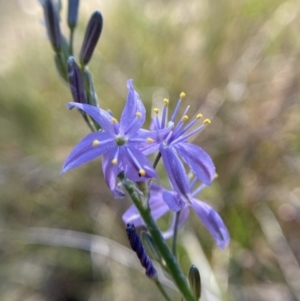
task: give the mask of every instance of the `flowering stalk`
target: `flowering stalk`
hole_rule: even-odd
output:
[[[177,211],[179,212],[176,212],[175,221],[174,229],[174,233],[172,243],[172,251],[174,256],[176,257],[177,249],[176,251],[177,241],[178,226],[179,216],[181,211]]]
[[[125,195],[118,184],[120,180],[130,197],[148,230],[168,272],[171,274],[176,285],[186,301],[194,301],[199,294],[193,294],[176,258],[176,232],[188,218],[188,208],[184,207],[185,201],[190,201],[189,204],[204,221],[215,238],[219,240],[221,248],[227,244],[228,238],[217,226],[223,226],[218,215],[207,205],[200,205],[190,192],[190,187],[182,162],[186,163],[200,181],[209,186],[216,172],[212,161],[208,155],[200,148],[187,142],[187,138],[199,131],[210,122],[206,119],[203,124],[191,132],[186,133],[202,115],[198,114],[189,124],[184,125],[188,118],[187,114],[188,106],[180,121],[175,127],[175,120],[184,93],[180,94],[180,99],[170,121],[166,120],[168,100],[164,100],[165,105],[161,122],[156,115],[155,131],[147,131],[141,128],[145,120],[145,108],[133,86],[132,81],[128,81],[129,92],[127,101],[121,116],[120,122],[108,112],[99,108],[91,74],[86,66],[91,58],[101,33],[103,22],[101,13],[97,11],[92,16],[87,27],[79,58],[81,71],[72,56],[73,50],[73,31],[76,26],[79,0],[69,0],[68,23],[70,30],[70,39],[69,44],[60,31],[58,13],[51,0],[46,0],[45,9],[46,24],[50,41],[55,52],[55,62],[62,78],[69,83],[74,102],[69,103],[68,107],[78,109],[93,132],[84,138],[74,149],[65,162],[62,173],[85,163],[103,154],[102,168],[107,184],[115,198],[121,198]],[[173,254],[166,242],[163,235],[157,225],[149,205],[150,195],[150,179],[157,176],[155,168],[161,157],[171,182],[175,189],[176,195],[161,189],[161,194],[167,206],[177,213],[174,231]],[[147,277],[152,278],[166,300],[170,300],[157,278],[156,272],[144,251],[142,245],[135,232],[129,228],[128,232],[131,244],[146,270]],[[153,168],[146,156],[159,150]],[[162,213],[165,209],[158,208],[158,213]],[[154,113],[158,114],[160,110],[156,109]]]
[[[154,219],[152,218],[150,208],[148,207],[145,208],[142,204],[139,196],[132,181],[128,180],[123,174],[120,174],[119,177],[121,179],[124,186],[134,204],[138,210],[148,229],[156,245],[162,256],[165,261],[170,273],[172,276],[175,283],[180,291],[184,297],[186,301],[195,301],[194,297],[190,290],[189,286],[184,275],[181,270],[177,261],[165,241]]]

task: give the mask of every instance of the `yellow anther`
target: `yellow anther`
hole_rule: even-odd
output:
[[[153,111],[157,114],[159,114],[159,109],[158,108],[154,108]]]
[[[146,175],[146,171],[144,169],[140,169],[139,172],[139,176],[141,177]]]
[[[220,176],[216,173],[214,177],[214,179],[216,179]]]
[[[141,112],[136,112],[136,116],[137,118],[141,118],[142,114]]]
[[[200,119],[204,116],[202,114],[198,114],[196,117],[198,119]]]
[[[99,145],[100,143],[100,141],[96,139],[92,142],[92,146],[95,147]]]
[[[114,159],[110,162],[114,165],[118,164],[117,163],[117,159]]]
[[[170,105],[169,104],[169,101],[166,97],[163,101],[166,106]]]
[[[203,122],[204,125],[208,125],[211,124],[211,120],[209,119],[205,119]]]
[[[111,118],[113,119],[111,120],[113,124],[115,124],[119,121],[115,118]]]
[[[180,93],[180,98],[183,98],[187,95],[183,92]]]
[[[153,143],[154,141],[154,139],[150,138],[148,138],[145,140],[149,143]]]
[[[183,123],[184,122],[188,120],[190,118],[186,115],[185,114],[182,118]]]

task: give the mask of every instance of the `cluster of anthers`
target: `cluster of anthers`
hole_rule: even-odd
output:
[[[205,119],[202,125],[198,127],[186,135],[182,135],[185,133],[199,120],[204,116],[201,113],[197,114],[196,117],[191,120],[189,124],[184,127],[184,126],[189,119],[189,117],[187,114],[190,108],[190,105],[187,106],[181,117],[179,121],[174,128],[176,118],[182,101],[186,95],[184,92],[180,92],[180,97],[175,108],[170,120],[168,122],[167,120],[169,103],[169,99],[165,98],[163,101],[164,104],[161,121],[159,118],[160,111],[158,108],[154,108],[153,110],[155,114],[155,125],[156,129],[162,129],[166,127],[174,127],[169,138],[169,143],[175,142],[173,143],[179,142],[188,138],[204,128],[207,125],[211,124],[211,119]],[[176,139],[180,138],[180,140]]]

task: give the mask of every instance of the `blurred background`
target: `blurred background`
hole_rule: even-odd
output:
[[[300,300],[300,149],[299,54],[300,0],[294,0],[190,0],[186,1],[138,0],[124,0],[96,1],[81,1],[74,48],[78,56],[89,16],[98,8],[104,16],[104,26],[100,40],[89,66],[93,76],[101,107],[114,110],[117,117],[122,109],[127,95],[126,80],[133,77],[136,88],[150,113],[151,108],[165,97],[169,97],[173,108],[181,91],[186,93],[185,103],[191,105],[193,113],[200,112],[213,123],[194,140],[213,157],[219,178],[198,197],[218,210],[229,230],[232,240],[227,250],[219,250],[197,217],[193,212],[187,225],[179,233],[179,260],[186,275],[192,262],[200,269],[203,285],[203,301],[225,300],[288,301]],[[153,283],[145,277],[134,253],[129,249],[125,229],[121,216],[130,204],[129,200],[114,200],[104,182],[99,159],[62,175],[60,170],[64,160],[77,142],[90,131],[77,111],[68,111],[65,104],[72,98],[68,88],[59,77],[54,65],[53,54],[44,25],[42,8],[37,0],[0,1],[0,300],[6,301],[163,300]],[[167,277],[161,275],[162,281],[174,301],[181,299]],[[61,26],[65,36],[69,35],[66,20],[67,1],[62,0]],[[169,221],[167,216],[160,224],[166,228]]]

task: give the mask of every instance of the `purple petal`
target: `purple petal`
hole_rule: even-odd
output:
[[[109,133],[101,132],[91,133],[81,140],[68,156],[64,163],[61,173],[65,173],[69,170],[79,166],[92,160],[113,148],[114,146],[114,141]],[[97,146],[93,146],[93,141],[98,139],[101,143]]]
[[[157,177],[157,175],[151,164],[145,156],[138,150],[133,146],[129,144],[128,144],[121,147],[120,148],[120,160],[122,160],[122,164],[124,171],[125,175],[131,180],[135,182],[141,181],[145,181],[151,178]],[[146,172],[145,176],[141,176],[139,173],[141,168],[142,169]]]
[[[72,102],[71,102],[67,105],[69,109],[71,109],[75,107],[83,111],[89,115],[92,118],[101,126],[103,130],[110,133],[114,133],[113,127],[112,120],[113,117],[107,112],[97,107],[91,105]]]
[[[190,196],[189,185],[186,173],[184,167],[182,163],[179,159],[174,150],[168,147],[160,146],[160,150],[166,171],[172,185],[176,192],[177,192],[187,199],[190,199]]]
[[[144,225],[144,223],[135,205],[131,205],[125,212],[122,216],[122,219],[125,224],[132,223],[136,226],[134,227],[139,227],[143,225]]]
[[[120,120],[120,131],[122,134],[126,134],[131,135],[137,132],[145,122],[146,112],[145,108],[141,100],[140,99],[139,95],[134,89],[132,80],[128,80],[127,82],[127,86],[129,90],[128,93],[127,101],[124,107]],[[138,119],[136,115],[136,114],[138,111],[141,115]],[[131,126],[131,125],[134,120],[134,125]]]
[[[158,151],[161,142],[167,137],[171,130],[172,129],[166,128],[165,129],[152,131],[142,130],[138,131],[134,136],[129,139],[129,142],[133,145],[145,155],[148,155]],[[152,139],[152,143],[151,141],[150,143],[148,138]]]
[[[209,232],[210,232],[218,246],[223,249],[229,244],[230,239],[228,231],[226,227],[218,213],[211,207],[205,203],[196,199],[193,199],[192,206],[195,211]]]
[[[111,162],[114,158],[116,151],[117,147],[116,147],[107,153],[103,155],[102,167],[103,173],[107,184],[112,193],[113,193],[114,197],[118,199],[123,198],[124,195],[120,193],[120,191],[117,186],[117,177],[121,170],[120,163],[118,164],[112,164],[112,162]]]
[[[151,214],[154,219],[157,220],[169,211],[168,207],[163,200],[161,196],[161,193],[157,194],[153,193],[153,190],[150,190],[151,196],[150,195],[149,205],[151,210]],[[133,223],[137,227],[144,225],[144,223],[137,209],[133,204],[123,215],[122,218],[125,224],[126,223]]]
[[[171,210],[175,212],[177,212],[182,209],[186,206],[186,202],[183,200],[182,199],[178,193],[169,191],[168,192],[167,190],[163,192],[163,198],[166,203],[170,209]]]
[[[189,215],[189,208],[187,207],[180,211],[178,222],[178,229],[182,228],[188,219]],[[168,230],[162,233],[163,236],[166,240],[174,235],[174,229],[176,217],[176,215],[175,213],[171,224]]]
[[[182,142],[177,144],[174,146],[178,153],[182,158],[189,166],[191,169],[202,182],[207,185],[211,185],[211,183],[215,177],[216,172],[215,171],[215,167],[209,155],[198,146],[190,143],[186,143]]]

